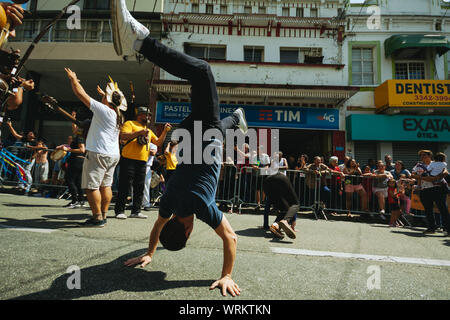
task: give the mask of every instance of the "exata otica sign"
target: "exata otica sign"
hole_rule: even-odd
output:
[[[432,107],[441,108],[450,107],[450,81],[446,80],[388,80],[375,89],[375,103],[377,110],[383,110],[390,107],[403,108],[416,108],[424,107],[428,108]]]

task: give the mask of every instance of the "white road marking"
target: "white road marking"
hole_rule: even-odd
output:
[[[439,260],[420,258],[397,257],[391,256],[370,255],[364,254],[358,254],[339,252],[317,251],[300,249],[278,248],[271,247],[272,252],[281,254],[302,255],[310,256],[331,257],[353,259],[358,259],[375,261],[386,262],[402,263],[415,264],[425,265],[442,266],[446,266],[450,267],[450,260]]]
[[[54,229],[50,229],[34,228],[27,228],[14,226],[0,225],[0,228],[13,230],[18,231],[25,231],[43,233],[51,233],[57,230]]]

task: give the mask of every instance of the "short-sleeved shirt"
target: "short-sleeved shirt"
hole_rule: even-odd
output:
[[[169,170],[174,170],[177,168],[178,162],[177,157],[176,159],[176,154],[172,152],[167,153],[169,154],[165,154],[166,162],[166,169]]]
[[[443,171],[443,170],[447,168],[447,164],[446,162],[442,162],[432,161],[428,166],[428,171],[429,171],[431,176],[436,176],[442,173]]]
[[[430,174],[430,172],[428,170],[428,166],[422,163],[417,163],[414,167],[412,171],[414,173],[415,173],[420,176],[429,176]],[[432,182],[426,181],[421,181],[420,184],[420,188],[423,189],[431,188],[435,186]]]
[[[411,174],[409,170],[405,169],[401,170],[400,173],[397,173],[395,169],[391,170],[390,171],[390,172],[394,178],[395,180],[399,180],[400,179],[400,175],[404,174],[407,178],[410,177]]]
[[[147,162],[149,155],[150,145],[152,141],[154,142],[157,137],[153,132],[154,131],[149,130],[149,134],[148,135],[149,141],[147,145],[142,145],[138,143],[137,138],[134,139],[130,142],[125,145],[122,150],[122,156],[129,159],[138,160]],[[137,121],[126,121],[123,126],[121,132],[124,133],[131,133],[139,131],[146,129],[145,125],[143,125]]]
[[[147,167],[152,167],[154,160],[155,156],[149,155],[147,162]],[[151,143],[150,144],[149,151],[157,151],[157,146],[155,144]]]
[[[91,98],[90,109],[93,113],[93,117],[91,123],[88,135],[86,141],[86,150],[106,155],[115,156],[120,156],[119,143],[119,129],[117,126],[117,115],[114,110],[103,104]]]
[[[84,138],[76,134],[70,145],[70,149],[79,149],[79,145],[83,144],[85,143]],[[71,152],[68,160],[69,162],[76,161],[80,161],[84,160],[79,157],[85,157],[85,153],[79,154],[81,153],[75,153]]]
[[[447,169],[447,164],[446,162],[442,162],[434,161],[428,165],[428,170],[431,176],[436,176],[442,173],[444,169]],[[432,183],[435,185],[439,185],[442,183],[446,184],[446,182],[444,178],[442,180],[438,180]]]
[[[172,213],[180,217],[187,217],[194,214],[201,220],[206,223],[214,229],[219,226],[223,218],[223,214],[217,207],[215,200],[215,196],[221,168],[222,150],[222,143],[216,139],[211,140],[213,141],[203,142],[203,149],[208,145],[212,145],[220,154],[215,155],[215,161],[211,164],[188,164],[184,163],[178,164],[177,168],[172,176],[167,188],[160,201],[160,215],[164,218],[169,218]]]
[[[373,186],[376,188],[387,188],[388,186],[387,184],[390,176],[391,177],[392,176],[389,171],[386,171],[386,170],[382,173],[377,170],[375,170],[374,173],[377,174],[385,174],[388,176],[385,178],[374,178],[373,181]]]

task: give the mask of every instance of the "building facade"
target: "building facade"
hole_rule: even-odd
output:
[[[417,150],[427,149],[444,152],[450,157],[450,133],[449,129],[450,85],[448,74],[448,39],[450,28],[447,17],[449,5],[442,1],[430,0],[410,0],[406,1],[386,0],[372,1],[375,6],[371,5],[359,6],[353,5],[348,8],[346,34],[348,85],[360,86],[360,91],[345,103],[346,114],[347,151],[358,159],[383,159],[385,154],[391,154],[394,159],[403,160],[410,169],[418,159]]]
[[[408,7],[403,0],[370,0],[358,5],[345,0],[271,1],[211,0],[170,0],[160,1],[127,0],[128,7],[135,17],[150,27],[153,35],[169,46],[210,62],[217,83],[222,115],[226,115],[238,107],[245,108],[251,127],[260,129],[279,129],[281,151],[295,158],[301,154],[330,156],[335,154],[342,160],[346,154],[354,157],[363,165],[371,158],[382,159],[386,153],[405,161],[409,167],[417,160],[417,150],[423,148],[450,153],[449,104],[448,38],[450,29],[447,16],[450,5],[440,0],[408,0]],[[27,64],[28,74],[37,78],[41,90],[62,99],[62,103],[71,108],[79,106],[62,71],[66,65],[76,72],[93,97],[97,84],[105,84],[107,75],[111,75],[130,98],[129,82],[133,80],[137,104],[151,105],[157,130],[167,121],[177,124],[190,111],[189,83],[157,68],[151,83],[151,64],[147,62],[123,61],[116,56],[112,46],[108,0],[80,1],[82,28],[75,30],[68,29],[66,17],[55,26],[38,46]],[[30,1],[30,10],[36,14],[20,28],[13,46],[25,51],[34,34],[64,5],[59,0]],[[44,112],[35,120],[33,95],[31,94],[15,118],[44,135],[56,135],[58,126],[71,127],[58,116]]]

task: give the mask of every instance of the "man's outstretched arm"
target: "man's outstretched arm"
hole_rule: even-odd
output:
[[[90,96],[86,93],[84,89],[80,83],[80,81],[77,77],[76,73],[69,69],[70,68],[65,68],[65,70],[69,79],[71,83],[72,89],[74,93],[77,97],[86,107],[90,108],[91,100]]]
[[[160,233],[164,226],[169,220],[169,218],[164,218],[158,215],[158,217],[153,226],[150,236],[149,245],[147,253],[141,256],[129,259],[125,262],[125,266],[129,266],[130,267],[139,264],[142,268],[149,264],[152,260],[153,255],[156,250],[158,244],[159,238]]]
[[[224,257],[221,279],[217,280],[211,285],[210,290],[211,290],[219,286],[222,290],[222,295],[225,296],[228,291],[232,296],[240,295],[241,290],[237,284],[233,281],[231,276],[235,261],[236,257],[237,241],[237,237],[228,221],[224,215],[221,224],[214,231],[220,236],[223,241]]]

